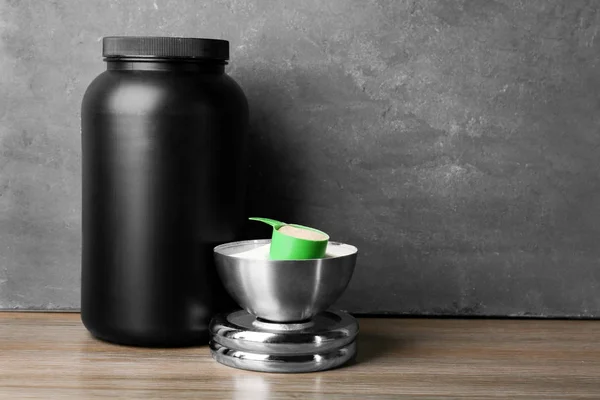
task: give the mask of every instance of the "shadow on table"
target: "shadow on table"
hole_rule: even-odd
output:
[[[358,334],[357,353],[357,357],[351,364],[356,364],[365,363],[374,361],[384,357],[389,357],[392,352],[397,354],[409,349],[411,346],[412,341],[409,337],[395,338],[388,335],[378,333],[366,332],[362,332]]]

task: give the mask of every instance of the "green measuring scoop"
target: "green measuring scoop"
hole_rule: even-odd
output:
[[[329,239],[329,236],[323,232],[313,228],[295,224],[288,224],[268,218],[253,218],[248,219],[255,221],[263,222],[273,227],[273,231],[270,249],[270,259],[275,260],[296,260],[324,258]]]

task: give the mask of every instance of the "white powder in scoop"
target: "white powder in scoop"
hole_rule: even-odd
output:
[[[328,239],[328,236],[320,232],[315,231],[308,229],[300,228],[290,225],[286,225],[282,227],[277,231],[285,235],[297,238],[314,241],[323,241]]]
[[[231,254],[231,256],[249,259],[258,260],[269,260],[270,244],[260,246],[252,249],[244,251],[239,253]],[[338,257],[350,254],[351,252],[350,246],[337,245],[333,245],[329,244],[326,250],[326,254],[324,258]]]

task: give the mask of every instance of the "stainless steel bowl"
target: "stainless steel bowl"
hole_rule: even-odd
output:
[[[286,323],[305,321],[325,310],[334,303],[345,290],[352,276],[357,258],[357,248],[346,244],[330,242],[327,251],[337,254],[337,256],[308,260],[265,260],[236,257],[235,254],[251,250],[269,244],[270,239],[228,243],[215,247],[214,253],[218,273],[226,289],[239,305],[250,313],[266,321]]]

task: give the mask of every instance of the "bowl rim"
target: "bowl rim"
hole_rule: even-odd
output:
[[[267,261],[281,263],[294,263],[306,261],[326,260],[331,259],[337,259],[354,256],[358,254],[358,249],[356,246],[340,242],[334,241],[329,241],[328,244],[339,245],[349,247],[351,251],[350,253],[338,256],[323,258],[310,259],[294,260],[262,260]],[[214,247],[213,250],[214,253],[226,257],[230,257],[231,255],[222,253],[222,250],[225,249],[238,246],[242,246],[246,244],[267,244],[271,242],[271,239],[253,239],[251,240],[246,240],[230,242],[219,245]]]

